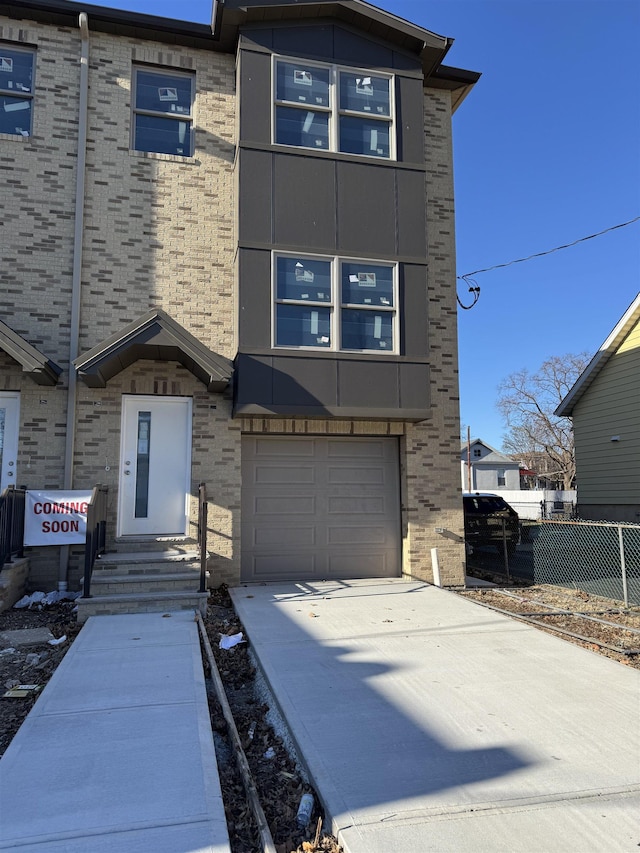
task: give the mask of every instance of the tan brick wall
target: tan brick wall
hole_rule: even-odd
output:
[[[162,308],[212,349],[228,357],[235,356],[234,321],[234,238],[235,68],[232,56],[92,33],[83,276],[81,352],[92,347],[150,309]],[[189,158],[129,151],[131,124],[131,77],[133,64],[142,62],[195,72],[197,90],[195,108],[195,157]]]
[[[73,222],[80,39],[77,31],[55,27],[48,27],[29,21],[12,21],[0,15],[0,39],[22,45],[36,46],[32,137],[0,134],[0,160],[3,190],[0,194],[0,319],[63,368],[68,363],[72,266]],[[0,352],[0,384],[4,390],[20,390],[20,436],[17,464],[17,482],[33,488],[58,488],[63,483],[67,371],[62,374],[58,388],[40,387],[22,373],[21,366]],[[53,589],[58,576],[58,548],[29,549],[31,579],[41,588]]]
[[[462,585],[464,581],[464,545],[454,539],[463,536],[462,502],[460,495],[459,454],[459,402],[454,208],[450,94],[440,90],[425,90],[425,144],[427,164],[427,219],[430,375],[431,387],[432,417],[427,421],[407,427],[405,438],[404,504],[406,508],[404,571],[409,576],[432,580],[431,549],[438,548],[441,578],[444,585]],[[455,537],[449,538],[435,532],[435,528],[442,528]]]
[[[154,307],[161,307],[210,348],[228,357],[235,356],[234,307],[234,247],[235,65],[233,56],[90,32],[88,128],[81,306],[80,354]],[[0,318],[65,370],[56,388],[40,387],[22,374],[21,367],[0,351],[0,388],[22,393],[18,480],[32,488],[61,488],[63,482],[69,352],[81,41],[78,29],[0,18],[0,39],[37,47],[33,131],[31,138],[0,134],[0,160],[6,192],[0,195],[0,217],[3,227],[0,249]],[[200,479],[217,484],[210,508],[212,570],[225,579],[238,577],[239,454],[228,401],[210,393],[186,371],[176,365],[139,363],[98,392],[79,384],[74,486],[83,488],[107,481],[115,523],[121,401],[120,393],[138,386],[138,393],[187,394],[194,397],[193,495]],[[196,78],[194,158],[130,152],[132,65],[139,62],[192,71]],[[32,587],[54,588],[58,575],[58,549],[30,549]],[[72,560],[71,583],[81,575],[77,554]]]
[[[0,134],[0,156],[3,191],[0,195],[0,220],[2,224],[2,239],[0,243],[0,318],[62,367],[69,358],[69,311],[71,292],[73,221],[76,165],[80,39],[77,31],[37,24],[27,21],[10,21],[0,16],[0,39],[36,46],[35,86],[33,104],[33,132],[30,138]]]

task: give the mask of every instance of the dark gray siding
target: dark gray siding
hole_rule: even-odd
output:
[[[396,227],[395,170],[388,168],[370,165],[338,162],[337,166],[338,176],[338,188],[337,199],[339,226],[338,251],[342,254],[358,254],[365,253],[384,258],[394,257],[396,250]]]
[[[426,179],[424,173],[394,169],[395,181],[395,190],[397,202],[396,213],[396,253],[400,256],[409,256],[419,258],[426,257],[427,248],[426,243]]]
[[[273,156],[271,152],[252,150],[240,152],[238,160],[239,170],[239,194],[241,201],[239,208],[239,234],[251,236],[244,238],[262,244],[271,244],[273,240],[272,213]]]
[[[424,114],[422,81],[396,75],[396,107],[397,141],[399,157],[402,161],[410,163],[423,163],[425,158],[424,145]]]
[[[309,152],[305,155],[244,147],[239,153],[240,245],[266,245],[294,251],[363,256],[385,260],[410,260],[418,262],[426,257],[425,175],[423,170],[395,168],[388,163],[345,162]]]
[[[237,415],[297,415],[309,417],[358,417],[410,420],[422,420],[429,416],[429,365],[423,362],[381,359],[374,356],[360,357],[336,353],[279,355],[240,353],[236,360],[236,386],[235,411]]]
[[[266,349],[271,347],[271,317],[272,313],[271,294],[271,256],[268,251],[246,250],[240,252],[238,271],[240,284],[239,321],[239,334],[240,348],[244,350]]]
[[[328,24],[316,26],[287,26],[271,31],[271,39],[263,29],[262,35],[266,37],[267,41],[271,40],[272,50],[276,53],[285,55],[300,56],[300,48],[304,45],[304,56],[316,58],[323,58],[328,59],[334,56],[334,25]],[[261,35],[256,33],[254,37],[254,44],[259,44],[262,40]]]
[[[401,353],[410,358],[425,357],[428,349],[427,331],[428,327],[427,266],[423,265],[406,263],[401,265],[400,288],[401,344]]]
[[[348,27],[327,22],[303,25],[287,24],[275,27],[265,26],[244,27],[240,40],[240,49],[266,52],[318,60],[387,71],[401,70],[405,72],[413,72],[416,76],[421,75],[421,61],[414,55],[397,50],[381,41],[367,36]]]
[[[271,57],[267,54],[245,51],[241,54],[240,67],[239,97],[240,111],[240,124],[242,140],[270,144],[271,126],[272,95],[271,86]]]
[[[418,420],[429,417],[427,315],[426,216],[423,85],[419,60],[353,30],[322,21],[312,26],[257,26],[246,30],[241,37],[239,66],[240,134],[238,157],[239,187],[239,301],[239,353],[236,364],[235,413],[370,417]],[[371,354],[274,350],[271,345],[271,254],[273,250],[399,262],[400,352],[383,357]],[[397,161],[271,145],[272,98],[271,71],[272,53],[395,73]]]
[[[325,159],[275,154],[273,158],[274,184],[272,203],[272,213],[274,224],[274,243],[278,246],[298,246],[325,252],[335,250],[337,225],[336,217],[340,209],[336,204],[336,186],[335,165],[331,160]]]

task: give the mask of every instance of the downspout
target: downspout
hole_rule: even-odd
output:
[[[81,37],[80,82],[78,124],[77,172],[75,201],[71,309],[69,353],[69,370],[64,464],[64,490],[73,489],[73,460],[75,445],[75,431],[77,384],[77,374],[73,361],[78,356],[79,336],[83,239],[87,125],[87,115],[89,72],[89,38],[88,17],[85,12],[80,12],[78,21]],[[58,591],[66,591],[68,584],[69,545],[63,545],[60,552]]]

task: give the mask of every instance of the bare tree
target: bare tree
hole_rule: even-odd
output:
[[[568,418],[558,418],[552,414],[589,362],[589,354],[583,353],[552,357],[546,360],[534,374],[525,369],[510,374],[498,387],[499,395],[497,403],[508,430],[503,439],[503,449],[507,452],[519,456],[528,467],[540,469],[541,453],[546,457],[546,476],[560,480],[564,489],[572,489],[575,479],[575,460],[572,421]]]

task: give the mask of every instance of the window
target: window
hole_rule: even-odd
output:
[[[274,343],[275,347],[307,348],[361,352],[395,352],[397,345],[397,268],[395,264],[322,257],[276,255],[274,262],[274,287],[275,301],[274,324]]]
[[[10,47],[5,44],[0,44],[0,133],[17,135],[27,137],[31,136],[34,78],[34,62],[35,54],[33,50]]]
[[[480,458],[482,456],[482,452],[480,448],[474,448],[474,457]]]
[[[151,152],[187,156],[192,156],[193,116],[193,75],[141,68],[134,68],[133,124],[132,147],[138,151]]]
[[[275,60],[275,142],[279,144],[389,159],[395,156],[393,141],[393,76],[343,69],[336,66],[324,66],[292,61]]]
[[[497,469],[497,487],[506,487],[506,469]]]

